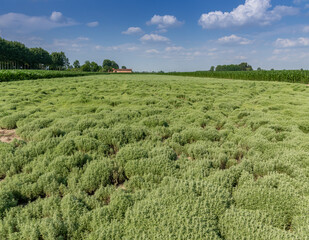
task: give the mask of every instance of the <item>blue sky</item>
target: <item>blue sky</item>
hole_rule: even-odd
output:
[[[82,63],[86,60],[95,61],[100,64],[107,58],[115,60],[120,65],[124,65],[137,71],[184,71],[207,70],[213,65],[247,62],[255,68],[260,67],[267,69],[309,69],[309,0],[218,0],[214,1],[198,0],[180,0],[176,1],[150,0],[146,1],[136,0],[101,1],[97,0],[0,0],[0,36],[6,39],[20,41],[30,47],[42,47],[49,51],[64,51],[69,58],[71,63],[77,59]]]

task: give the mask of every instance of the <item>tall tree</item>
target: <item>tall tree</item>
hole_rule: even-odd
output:
[[[112,71],[112,69],[119,69],[119,65],[114,61],[108,60],[110,59],[105,59],[103,62],[103,71],[106,72]]]
[[[77,60],[75,60],[73,64],[73,66],[75,69],[79,69],[81,66],[80,67],[80,62]]]
[[[216,67],[216,71],[251,71],[253,70],[252,66],[251,66],[247,63],[244,62],[238,65],[233,64],[229,65],[219,65]]]
[[[91,62],[90,65],[92,73],[93,72],[98,72],[100,70],[100,66],[95,62]]]
[[[68,67],[69,65],[69,60],[66,56],[64,52],[53,52],[51,55],[52,62],[51,67],[51,69],[56,70],[62,70]]]
[[[91,72],[91,65],[90,61],[85,61],[85,62],[81,67],[81,71],[87,72]]]
[[[112,68],[117,69],[119,69],[119,65],[114,61],[112,61]]]
[[[45,50],[41,48],[31,48],[30,51],[31,55],[30,56],[30,67],[33,68],[44,68],[49,65],[52,64],[52,59],[49,53]]]
[[[40,48],[34,49],[30,49],[28,48],[23,44],[19,42],[14,42],[5,40],[0,38],[0,68],[23,68],[27,66],[34,65],[36,66],[32,66],[37,68],[38,63],[39,64],[44,64],[46,65],[50,63],[50,57],[48,52]]]

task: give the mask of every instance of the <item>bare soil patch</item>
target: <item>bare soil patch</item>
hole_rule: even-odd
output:
[[[21,138],[20,137],[16,135],[16,131],[14,130],[0,129],[0,142],[6,143],[10,143],[11,142],[15,139],[21,140]]]
[[[119,189],[126,190],[126,186],[125,188],[124,184],[120,184],[116,187]]]

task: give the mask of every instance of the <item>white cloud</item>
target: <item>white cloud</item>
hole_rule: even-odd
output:
[[[166,15],[162,16],[158,15],[154,15],[149,22],[146,23],[149,25],[157,25],[159,29],[165,29],[171,27],[179,26],[183,24],[182,22],[178,21],[176,17],[171,15]]]
[[[268,13],[270,13],[269,20],[272,21],[280,20],[282,17],[286,16],[290,16],[297,15],[299,13],[299,9],[297,8],[292,7],[288,6],[283,6],[279,5],[281,6],[276,6],[273,10]]]
[[[122,32],[122,34],[131,35],[135,34],[139,34],[143,32],[141,28],[139,27],[129,27],[127,30]]]
[[[246,60],[248,58],[245,56],[235,56],[235,59],[238,60]]]
[[[96,45],[95,48],[97,50],[103,50],[104,48],[104,47],[100,45]]]
[[[65,27],[75,25],[76,23],[75,21],[69,18],[64,17],[61,12],[53,12],[50,17],[44,16],[29,16],[24,14],[14,13],[8,13],[0,16],[0,27],[7,30],[12,31],[23,33],[27,32],[31,32],[43,30],[48,30],[54,28]]]
[[[139,48],[134,46],[132,47],[127,47],[127,50],[130,51],[135,51],[139,50]]]
[[[305,47],[309,46],[309,38],[299,37],[301,38],[295,39],[283,39],[279,38],[276,40],[275,45],[280,48],[284,48],[299,47]]]
[[[58,49],[62,51],[77,52],[81,51],[83,49],[88,49],[90,45],[89,44],[88,42],[90,39],[86,37],[77,37],[79,38],[71,39],[54,39],[52,45],[49,46],[50,49],[50,47],[53,49]]]
[[[139,39],[143,42],[168,42],[169,40],[168,38],[157,34],[145,34],[144,36]]]
[[[78,37],[77,40],[82,41],[89,41],[90,39],[86,37]]]
[[[291,65],[296,63],[293,68],[306,68],[306,63],[308,62],[309,58],[309,53],[300,49],[275,49],[273,53],[273,55],[268,58],[269,61],[284,62],[288,63],[286,64],[287,68],[291,68]]]
[[[198,56],[202,55],[202,52],[198,51],[193,51],[195,52],[189,52],[185,54],[188,56]]]
[[[274,21],[279,20],[284,16],[289,15],[294,15],[298,13],[298,9],[293,7],[283,6],[277,6],[270,11],[271,5],[271,0],[246,0],[244,4],[240,5],[236,8],[229,12],[216,11],[203,14],[202,15],[199,20],[199,24],[204,28],[225,28],[235,26],[241,26],[250,24],[265,25],[269,24]]]
[[[77,37],[79,38],[71,39],[54,39],[54,46],[69,46],[73,45],[77,46],[75,45],[80,44],[83,42],[91,40],[90,39],[86,37]]]
[[[58,47],[77,47],[78,44],[73,41],[74,40],[59,39],[55,39],[53,42],[53,46]]]
[[[33,36],[28,39],[32,44],[37,45],[42,45],[43,41],[43,38],[34,36]]]
[[[160,52],[158,50],[154,49],[148,49],[150,50],[146,50],[145,52],[151,54],[159,54]]]
[[[218,50],[217,48],[212,48],[207,51],[211,52],[214,52]]]
[[[79,52],[82,50],[88,49],[90,45],[88,43],[84,43],[90,39],[83,37],[77,37],[79,38],[71,39],[54,39],[52,45],[51,45],[48,47],[55,50],[59,50],[67,52]]]
[[[62,13],[61,12],[57,12],[56,11],[52,12],[52,13],[50,17],[51,20],[55,22],[59,22],[63,20],[64,18]]]
[[[98,45],[94,47],[97,50],[114,51],[131,52],[139,50],[139,48],[138,47],[131,44],[121,44],[123,45],[108,46],[104,46]]]
[[[169,30],[166,29],[159,29],[154,32],[156,33],[161,33],[159,34],[165,33]]]
[[[87,23],[87,26],[90,27],[96,27],[100,24],[99,23],[98,21],[93,21],[95,22],[91,22]]]
[[[177,52],[183,50],[184,50],[184,48],[180,46],[179,47],[175,46],[171,46],[173,47],[166,47],[165,50],[167,52]]]
[[[308,0],[294,0],[293,3],[296,4],[300,4],[306,2],[308,2]]]
[[[279,54],[286,53],[290,52],[290,49],[274,49],[273,52],[273,54],[278,55]]]
[[[309,33],[309,24],[307,27],[306,25],[303,29],[303,32],[308,33]]]
[[[234,44],[247,45],[252,43],[252,41],[246,38],[240,37],[233,34],[233,35],[223,37],[218,39],[218,43],[225,44]]]

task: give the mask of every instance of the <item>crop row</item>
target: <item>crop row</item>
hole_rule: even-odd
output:
[[[185,72],[171,72],[166,74],[180,76],[205,77],[210,78],[235,79],[245,80],[266,81],[290,82],[293,83],[309,83],[309,70],[283,70],[273,71],[275,70],[267,71],[263,70],[261,71],[230,71],[226,72],[222,71],[223,72],[207,71]]]

